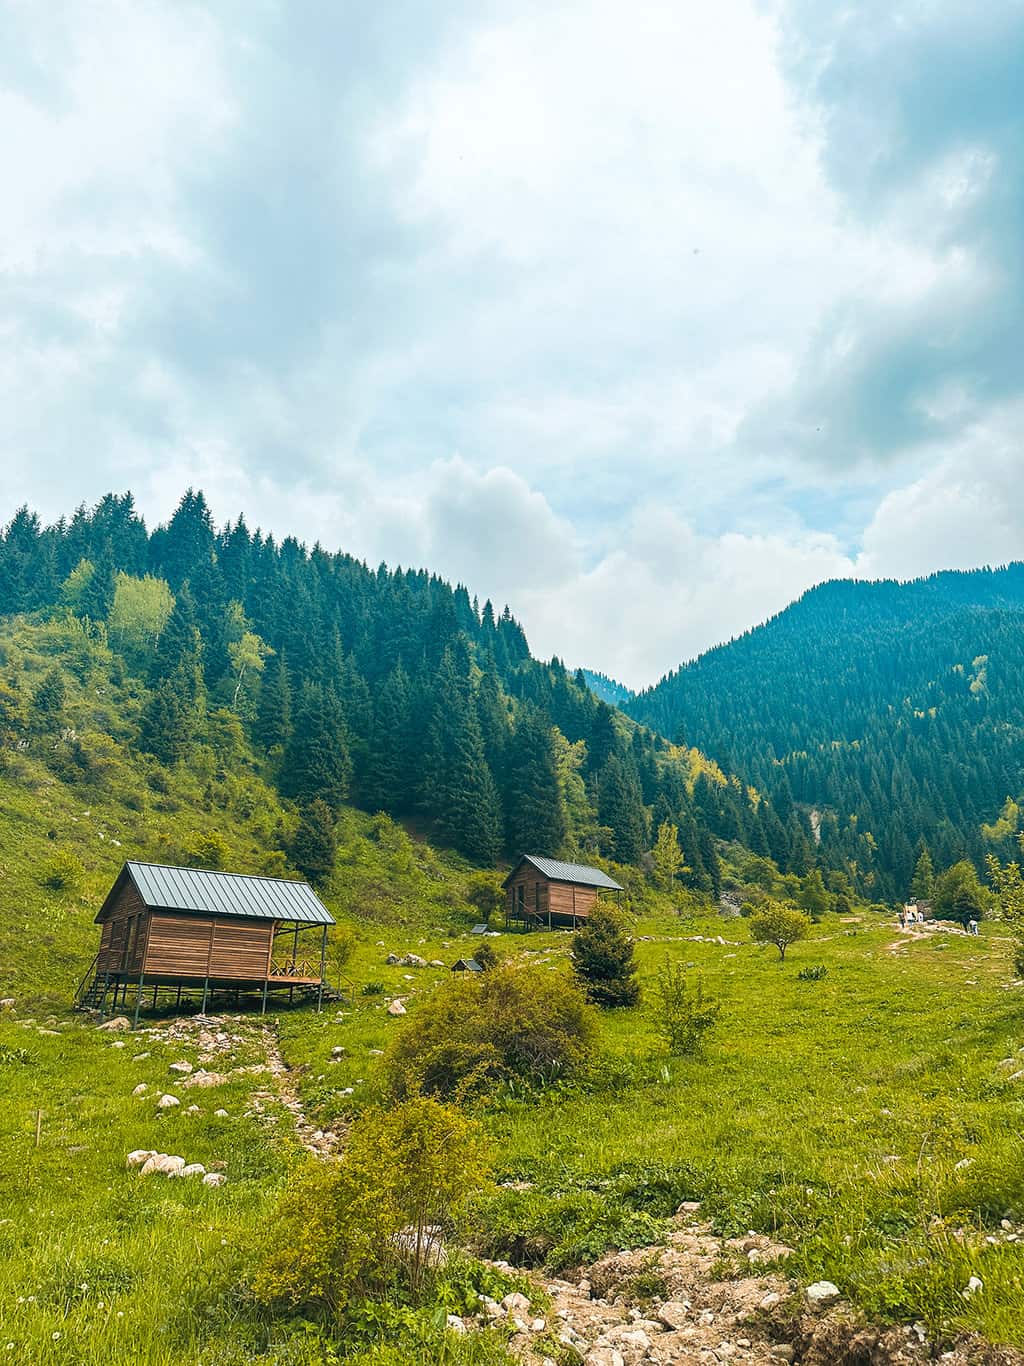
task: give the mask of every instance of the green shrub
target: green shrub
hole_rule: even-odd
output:
[[[714,1027],[721,1010],[720,1002],[705,995],[703,979],[698,975],[691,990],[685,967],[680,963],[667,960],[658,971],[655,982],[655,1018],[658,1029],[668,1044],[670,1052],[675,1055],[694,1055],[700,1051],[705,1035]]]
[[[43,863],[39,871],[38,878],[40,885],[51,890],[73,895],[80,889],[85,873],[84,868],[77,856],[69,850],[60,850]]]
[[[816,981],[824,979],[827,975],[827,968],[821,964],[803,968],[798,972],[797,976],[798,980],[805,981]]]
[[[286,1188],[272,1226],[272,1244],[254,1279],[253,1290],[258,1300],[320,1307],[338,1315],[355,1296],[388,1297],[400,1286],[416,1300],[437,1260],[438,1239],[450,1237],[471,1200],[486,1186],[488,1168],[481,1127],[455,1108],[429,1098],[417,1097],[390,1110],[367,1110],[351,1127],[344,1159],[337,1164],[313,1160],[299,1169]]]
[[[229,858],[229,846],[220,832],[212,831],[193,832],[183,852],[184,864],[189,867],[211,869],[222,869]]]
[[[573,1073],[588,1057],[596,1036],[596,1017],[575,984],[560,974],[535,966],[506,963],[481,974],[455,974],[422,1003],[386,1052],[383,1070],[393,1093],[402,1096],[417,1092],[448,1094],[507,1079],[550,1080]]]
[[[612,906],[599,903],[574,937],[571,952],[573,971],[590,1001],[604,1008],[632,1006],[638,1001],[640,992],[636,976],[633,942],[622,917]]]

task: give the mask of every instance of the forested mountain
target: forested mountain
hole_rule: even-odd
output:
[[[937,867],[966,856],[978,863],[985,852],[1012,853],[1019,822],[1016,800],[1024,788],[1024,563],[1000,569],[941,573],[909,583],[833,581],[811,590],[774,619],[675,671],[626,706],[631,715],[664,734],[698,746],[730,771],[738,771],[783,807],[793,802],[820,814],[820,862],[852,871],[863,888],[891,896],[906,894],[919,845],[928,845]]]
[[[217,531],[202,493],[187,492],[167,525],[148,532],[129,495],[112,496],[45,529],[28,509],[19,510],[0,538],[0,614],[28,614],[66,626],[67,653],[42,680],[20,676],[0,655],[0,750],[27,744],[31,735],[59,729],[64,671],[74,666],[73,632],[110,650],[136,698],[134,733],[120,739],[164,766],[242,763],[239,736],[281,792],[303,811],[306,843],[328,843],[331,815],[344,801],[403,819],[484,866],[522,849],[640,863],[664,821],[677,825],[688,883],[698,889],[718,889],[717,837],[745,840],[776,855],[782,868],[806,873],[810,850],[807,823],[785,806],[770,809],[735,779],[630,721],[593,695],[582,674],[532,659],[523,631],[506,608],[499,613],[425,571],[368,567],[350,556],[250,531],[243,518]],[[88,749],[103,738],[71,732],[47,752],[65,779],[91,763]]]
[[[590,689],[602,700],[613,706],[620,707],[634,696],[633,691],[616,680],[601,672],[584,668],[582,672],[585,680]]]

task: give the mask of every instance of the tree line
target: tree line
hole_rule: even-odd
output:
[[[799,874],[814,860],[810,828],[795,806],[759,800],[746,785],[620,715],[557,659],[538,662],[514,616],[423,570],[372,568],[348,555],[250,530],[242,516],[218,530],[202,492],[188,490],[167,524],[148,531],[129,494],[112,495],[49,526],[23,507],[0,535],[0,602],[4,613],[71,615],[103,640],[143,690],[135,746],[167,766],[182,763],[226,715],[236,719],[279,790],[304,810],[306,843],[313,849],[345,801],[422,825],[437,839],[483,865],[522,851],[608,859],[637,866],[656,857],[679,883],[717,894],[721,883],[716,840],[740,840]],[[60,714],[61,669],[56,667],[32,697],[20,700],[31,717]],[[677,855],[666,849],[668,827]]]

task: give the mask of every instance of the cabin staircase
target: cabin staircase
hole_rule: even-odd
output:
[[[74,1008],[80,1010],[93,1010],[99,1008],[105,993],[105,985],[103,977],[97,970],[99,954],[97,954],[93,959],[78,985],[74,994],[73,1003]]]

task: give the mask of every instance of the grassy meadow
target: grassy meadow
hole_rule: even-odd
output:
[[[478,1251],[528,1264],[569,1267],[606,1249],[658,1241],[666,1218],[683,1199],[697,1199],[722,1230],[772,1231],[796,1249],[787,1269],[804,1282],[827,1277],[872,1314],[924,1323],[941,1335],[972,1327],[995,1341],[1024,1344],[1024,1245],[1009,1241],[1001,1222],[1024,1220],[1024,1085],[1009,1062],[1024,1046],[1019,988],[1008,986],[1005,945],[993,925],[977,939],[946,933],[908,939],[863,916],[826,918],[780,965],[776,952],[749,944],[743,920],[641,920],[638,956],[645,981],[668,956],[695,965],[724,1007],[702,1059],[671,1059],[658,1038],[651,1006],[603,1015],[601,1056],[586,1079],[535,1093],[502,1092],[480,1108],[494,1146],[497,1177],[528,1188],[497,1188],[479,1211]],[[152,1096],[168,1084],[167,1064],[189,1050],[141,1036],[105,1034],[56,1006],[50,1015],[4,1015],[0,1027],[5,1101],[0,1146],[5,1200],[0,1225],[0,1348],[10,1359],[56,1363],[322,1361],[321,1345],[258,1314],[242,1288],[285,1176],[299,1156],[286,1116],[271,1124],[246,1112],[248,1092],[267,1081],[241,1076],[215,1092],[195,1092],[202,1114],[157,1113]],[[385,1001],[401,993],[410,1016],[442,972],[385,965],[389,950],[452,960],[473,945],[465,932],[443,935],[422,926],[365,926],[348,970],[359,986],[382,985],[341,1010],[285,1012],[273,1021],[312,1117],[340,1120],[376,1097],[380,1050],[402,1022],[386,1016]],[[128,1174],[124,1155],[148,1146],[227,1166],[228,1183],[217,1190]],[[522,953],[562,972],[568,935],[508,935],[495,942],[502,953]],[[824,978],[800,980],[801,967],[824,964]],[[974,1274],[984,1288],[970,1299],[960,1293]],[[140,1079],[151,1085],[148,1099],[129,1095]],[[35,1145],[35,1110],[44,1113],[40,1143]],[[695,934],[737,942],[690,942]]]

